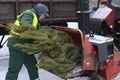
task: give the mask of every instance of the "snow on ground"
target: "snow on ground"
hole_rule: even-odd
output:
[[[3,47],[3,48],[0,49],[0,80],[5,80],[5,76],[8,68],[9,54],[8,49],[6,46],[7,42]],[[41,69],[39,69],[38,73],[39,71],[39,74],[40,80],[62,80],[62,79],[55,75],[45,70]],[[26,69],[24,65],[23,66],[19,74],[18,79],[19,80],[29,80],[29,77]],[[77,77],[73,79],[68,79],[71,80],[89,80],[89,78],[87,77]],[[120,80],[120,74],[114,79],[115,80]],[[4,40],[5,40],[9,37],[7,35]],[[1,40],[1,36],[0,38]]]

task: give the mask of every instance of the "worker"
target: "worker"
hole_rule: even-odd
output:
[[[19,43],[26,43],[30,41],[27,41],[15,38],[10,35],[10,38],[9,36],[7,47],[8,45],[10,55],[9,62],[8,72],[7,72],[5,80],[17,80],[18,76],[19,73],[21,69],[23,64],[24,64],[27,69],[29,76],[30,80],[40,80],[39,77],[38,73],[38,69],[35,65],[37,64],[37,61],[34,55],[29,55],[26,53],[22,51],[21,50],[20,48],[16,47],[14,47],[14,44]],[[16,25],[22,25],[20,24],[27,22],[25,23],[31,24],[34,28],[38,29],[40,25],[40,20],[46,19],[45,18],[47,15],[48,17],[48,10],[47,6],[41,3],[38,3],[34,8],[26,10],[23,12],[18,16],[17,15],[17,20],[15,22]]]

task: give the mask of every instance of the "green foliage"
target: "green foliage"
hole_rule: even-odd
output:
[[[19,44],[15,44],[16,47],[18,47],[22,48],[23,51],[30,55],[30,54],[34,54],[42,52],[42,54],[40,54],[39,59],[38,57],[39,63],[35,66],[39,66],[37,67],[42,68],[51,72],[55,74],[60,77],[65,77],[69,71],[73,69],[76,65],[75,62],[76,60],[79,56],[78,51],[78,47],[76,47],[73,43],[72,38],[66,33],[65,32],[56,30],[51,28],[47,26],[41,26],[39,30],[35,29],[30,25],[26,24],[22,24],[21,26],[17,26],[13,24],[9,24],[9,25],[14,32],[18,33],[20,34],[17,34],[11,33],[12,36],[23,40],[31,40],[31,43]],[[80,49],[82,49],[81,47]]]
[[[36,30],[29,24],[27,24],[25,23],[20,26],[10,23],[8,23],[7,26],[7,28],[10,32],[10,34],[12,37],[21,38],[20,36],[22,35],[20,34],[26,31]]]

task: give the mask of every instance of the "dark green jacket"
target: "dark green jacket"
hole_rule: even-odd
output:
[[[14,48],[14,44],[19,43],[23,43],[21,44],[27,43],[31,43],[33,41],[28,40],[24,40],[18,39],[11,37],[8,39],[8,43],[7,46],[11,48],[20,49],[15,47]],[[31,24],[32,24],[33,19],[34,17],[32,13],[33,12],[25,12],[20,18],[20,20],[19,18],[20,24],[21,24],[25,22]],[[40,23],[37,24],[37,30],[40,26]],[[29,9],[32,11],[35,13],[36,13],[34,9]]]

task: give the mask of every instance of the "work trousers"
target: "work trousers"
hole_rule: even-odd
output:
[[[15,49],[13,48],[9,48],[10,56],[9,60],[9,64],[8,71],[6,75],[6,79],[4,80],[17,80],[18,76],[19,73],[21,69],[23,64],[25,65],[28,71],[29,76],[30,80],[34,80],[38,78],[38,68],[34,65],[36,65],[37,61],[34,55],[29,55],[25,53],[20,50]]]

